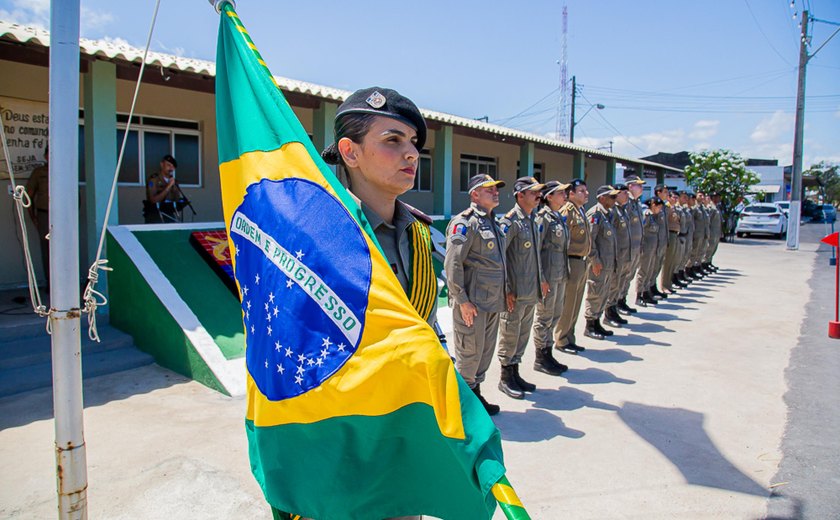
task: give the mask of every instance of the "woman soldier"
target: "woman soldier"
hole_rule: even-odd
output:
[[[655,251],[659,240],[659,229],[660,223],[657,217],[664,207],[664,203],[659,197],[655,196],[646,201],[647,207],[643,209],[643,225],[644,231],[642,247],[644,251]],[[651,278],[656,260],[655,254],[651,254],[646,256],[642,256],[641,263],[637,277],[637,294],[636,305],[645,307],[649,304],[656,304],[658,301],[653,298],[648,289],[648,283]]]
[[[338,108],[334,124],[335,142],[322,152],[322,158],[329,164],[342,166],[347,174],[348,189],[359,205],[401,286],[418,312],[436,331],[444,344],[444,339],[436,322],[437,281],[431,266],[432,243],[429,228],[431,218],[396,198],[413,187],[419,162],[419,152],[424,146],[427,130],[425,120],[414,103],[394,90],[376,87],[355,91]],[[273,509],[274,519],[291,518],[287,514]],[[404,520],[417,520],[420,516],[399,517]]]
[[[537,303],[534,330],[534,341],[536,349],[535,370],[551,375],[559,375],[568,370],[567,366],[556,361],[552,355],[554,327],[559,320],[562,311],[566,282],[569,275],[568,252],[569,235],[564,218],[559,214],[559,210],[567,201],[567,189],[571,185],[549,180],[542,191],[542,204],[537,213],[535,221],[540,232],[540,257],[543,281],[548,284],[548,293]]]

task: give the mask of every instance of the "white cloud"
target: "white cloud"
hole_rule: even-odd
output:
[[[793,133],[794,115],[780,110],[767,117],[758,122],[750,137],[754,143],[767,143],[774,140],[783,135],[790,135]]]
[[[50,0],[12,0],[12,10],[0,9],[0,19],[23,25],[33,26],[41,29],[48,30],[50,25]],[[114,17],[109,11],[95,10],[81,6],[80,23],[80,32],[84,35],[86,31],[101,29],[114,21]]]
[[[689,139],[706,140],[717,135],[720,122],[719,120],[700,120],[695,123],[693,129],[688,135]]]
[[[81,8],[81,31],[83,34],[90,30],[96,30],[104,28],[114,21],[114,17],[110,12],[104,11],[95,11],[83,6]]]
[[[112,45],[119,47],[131,47],[132,45],[126,40],[122,38],[118,37],[114,38],[115,37],[106,36],[101,39]]]

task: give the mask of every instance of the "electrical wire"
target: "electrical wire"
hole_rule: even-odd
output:
[[[778,51],[762,28],[760,23],[753,11],[750,5],[749,0],[744,0],[746,6],[759,31],[773,51],[787,64],[792,67],[793,65]]]

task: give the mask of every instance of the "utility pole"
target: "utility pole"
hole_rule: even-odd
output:
[[[807,51],[809,14],[806,9],[802,14],[799,63],[797,100],[795,120],[795,129],[791,187],[791,194],[789,214],[790,215],[787,233],[787,250],[799,250],[800,217],[801,213],[803,145],[805,91],[806,67],[809,57]]]
[[[572,143],[574,142],[575,112],[576,98],[576,77],[572,75],[571,109],[570,126],[569,138],[569,142]]]

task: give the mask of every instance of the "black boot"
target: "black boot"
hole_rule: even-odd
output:
[[[637,296],[635,304],[640,307],[647,307],[648,303],[646,298],[644,298],[644,293],[637,293]]]
[[[629,321],[623,318],[618,311],[618,305],[614,305],[609,307],[610,315],[613,320],[617,322],[621,325],[629,324]]]
[[[626,301],[626,297],[620,300],[618,304],[618,309],[621,311],[625,312],[627,314],[635,314],[639,311],[638,310],[629,306]]]
[[[672,285],[673,285],[681,289],[687,287],[687,284],[685,284],[681,281],[680,280],[677,274],[673,274],[675,275],[672,275]]]
[[[488,403],[485,398],[481,394],[480,389],[480,385],[477,384],[472,390],[481,403],[488,415],[492,416],[498,414],[500,411],[500,407],[497,405]]]
[[[678,272],[677,277],[686,287],[690,285],[691,281],[687,275],[685,269],[683,269]]]
[[[518,386],[525,392],[534,392],[537,387],[533,384],[526,381],[520,376],[519,371],[519,364],[513,365],[514,369],[514,377]]]
[[[516,399],[524,399],[524,393],[517,383],[515,377],[515,365],[509,365],[507,366],[502,366],[501,378],[498,387],[500,391],[501,391],[510,397]]]
[[[620,328],[622,323],[618,321],[613,314],[613,307],[610,306],[605,309],[604,314],[604,322],[608,325],[615,328]]]
[[[658,300],[653,297],[650,293],[646,291],[646,292],[642,293],[642,298],[645,303],[652,305],[656,305],[658,304]]]
[[[651,287],[650,291],[653,296],[657,296],[662,299],[667,299],[668,295],[665,293],[659,290],[656,284],[655,284]]]
[[[593,339],[600,340],[604,340],[604,335],[600,332],[599,327],[595,324],[599,322],[596,320],[586,320],[586,327],[584,331],[584,335]]]
[[[552,350],[551,347],[536,348],[536,356],[534,364],[534,370],[551,375],[558,376],[568,370],[568,366],[560,363],[553,358]]]
[[[597,320],[594,320],[594,324],[598,331],[599,332],[605,337],[609,337],[614,335],[614,332],[603,327],[599,319],[595,319]]]

